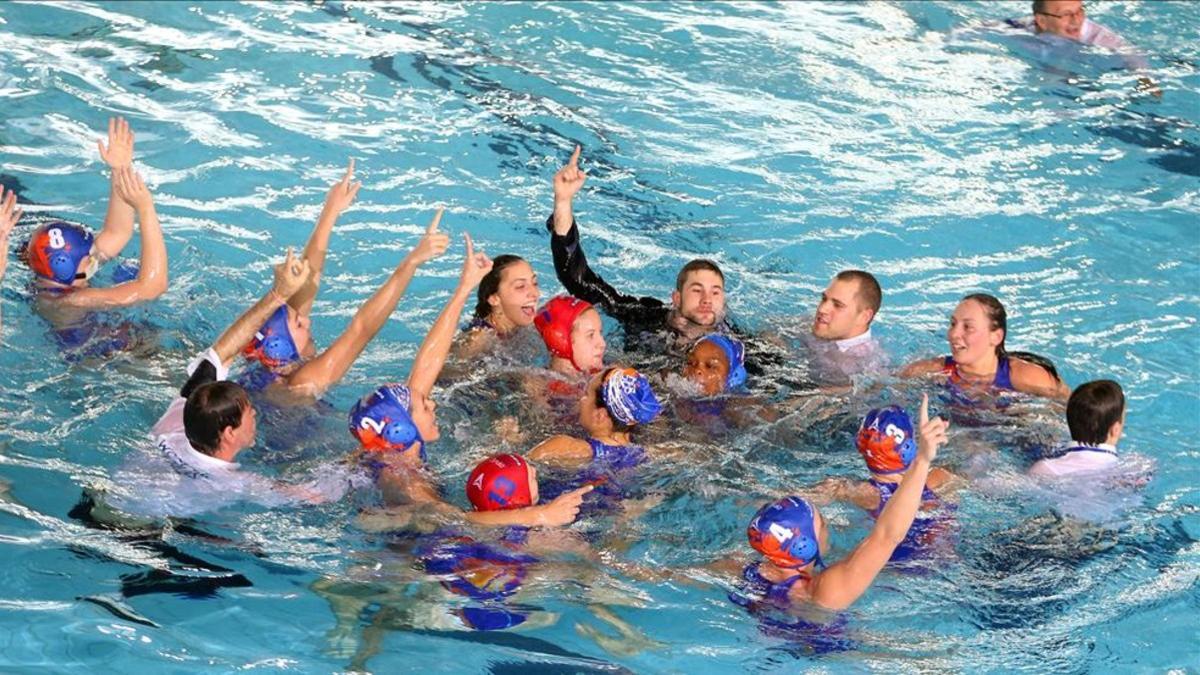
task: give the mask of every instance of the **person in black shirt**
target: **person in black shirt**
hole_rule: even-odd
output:
[[[646,338],[666,331],[673,338],[667,348],[680,351],[705,335],[715,332],[735,332],[725,316],[725,278],[717,264],[707,259],[693,259],[679,271],[669,305],[658,298],[626,295],[616,290],[590,268],[579,241],[578,229],[573,212],[573,200],[587,177],[577,166],[581,148],[577,146],[569,162],[554,177],[554,212],[547,222],[556,272],[560,281],[570,294],[600,307],[609,315],[621,323],[625,331],[626,349],[645,349],[653,345]]]

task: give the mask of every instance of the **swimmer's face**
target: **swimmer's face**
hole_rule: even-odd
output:
[[[488,297],[488,302],[492,309],[493,324],[500,326],[526,327],[533,324],[534,318],[541,295],[537,276],[530,265],[524,261],[518,261],[506,267],[501,273],[497,292]]]
[[[254,405],[248,404],[242,410],[241,420],[237,428],[226,428],[229,444],[235,449],[235,453],[252,446],[256,443],[257,427],[256,423],[257,415]]]
[[[701,270],[690,271],[685,278],[681,289],[672,293],[672,302],[681,316],[693,323],[702,326],[713,326],[724,317],[725,309],[724,283],[720,275],[710,270]]]
[[[532,463],[526,461],[527,470],[529,491],[531,500],[530,505],[537,505],[539,501],[539,487],[536,469]]]
[[[859,297],[859,281],[853,279],[839,280],[835,278],[823,292],[814,317],[812,333],[815,337],[826,340],[842,340],[858,336],[866,332],[874,315],[873,310],[863,305]]]
[[[571,337],[571,345],[574,365],[584,372],[594,372],[602,369],[606,345],[603,335],[601,318],[595,309],[587,309],[577,317],[572,326]]]
[[[287,311],[289,332],[301,356],[306,359],[310,359],[316,357],[316,348],[311,335],[311,317],[301,315],[289,305]]]
[[[1086,15],[1082,0],[1048,0],[1040,12],[1034,14],[1035,24],[1039,32],[1045,32],[1078,41],[1082,38],[1082,28]]]
[[[422,438],[427,442],[436,441],[440,436],[440,431],[437,425],[435,410],[436,404],[433,399],[415,391],[411,391],[411,406],[410,415]]]
[[[1002,328],[993,329],[985,307],[975,300],[964,300],[957,306],[952,315],[947,333],[947,339],[951,354],[956,362],[969,365],[982,362],[995,357],[995,349],[1003,341],[1005,332]]]
[[[613,426],[607,410],[596,402],[603,372],[592,377],[580,399],[580,424],[589,435],[604,433]]]
[[[714,396],[724,391],[730,368],[728,357],[722,349],[710,340],[703,340],[695,345],[688,354],[686,364],[683,371],[683,376],[701,387],[702,393],[706,396]]]

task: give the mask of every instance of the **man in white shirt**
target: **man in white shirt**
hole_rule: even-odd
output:
[[[310,275],[308,260],[296,260],[290,249],[284,262],[275,267],[273,288],[231,325],[210,348],[193,359],[187,370],[189,378],[151,432],[155,447],[151,457],[136,456],[119,475],[115,492],[104,501],[122,511],[148,517],[187,516],[244,499],[272,506],[293,501],[325,501],[316,486],[290,486],[241,469],[235,460],[238,454],[254,444],[256,435],[256,412],[242,386],[226,380],[229,365],[268,317],[304,285]]]
[[[1067,416],[1072,442],[1058,450],[1054,456],[1037,461],[1029,470],[1030,475],[1044,477],[1058,477],[1070,475],[1108,471],[1118,464],[1116,445],[1122,435],[1125,415],[1125,400],[1120,384],[1111,380],[1099,380],[1082,384],[1072,392],[1067,405]]]
[[[1087,45],[1109,49],[1122,57],[1130,68],[1139,69],[1148,67],[1146,59],[1129,45],[1122,37],[1110,29],[1088,19],[1082,0],[1033,0],[1032,5],[1032,16],[1021,19],[1009,19],[1008,23],[1017,28],[1028,30],[1040,35],[1053,35]]]
[[[806,342],[813,356],[812,365],[821,380],[838,380],[864,374],[881,374],[887,365],[887,355],[871,333],[871,324],[881,306],[882,294],[878,281],[870,273],[859,270],[843,270],[836,275],[822,294],[811,327],[811,339]]]

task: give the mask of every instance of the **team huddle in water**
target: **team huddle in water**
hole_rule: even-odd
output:
[[[792,402],[763,403],[754,386],[794,356],[773,336],[745,331],[727,317],[725,274],[712,259],[692,259],[680,269],[668,299],[627,295],[610,285],[589,263],[573,207],[585,179],[579,146],[553,178],[553,210],[546,222],[555,272],[565,292],[545,300],[533,267],[520,256],[482,254],[468,234],[458,282],[420,344],[407,375],[368,391],[345,413],[357,450],[346,480],[283,483],[240,467],[237,456],[257,443],[257,406],[312,408],[341,380],[391,317],[419,268],[452,248],[438,209],[422,236],[323,351],[310,326],[336,221],[358,197],[353,161],[329,191],[314,228],[302,251],[286,250],[268,289],[189,364],[178,394],[152,429],[153,450],[130,453],[145,482],[123,481],[133,494],[107,499],[105,517],[188,518],[206,510],[179,497],[196,491],[271,505],[323,503],[365,486],[378,493],[378,508],[358,523],[373,530],[422,533],[408,552],[426,573],[472,601],[456,615],[463,625],[482,631],[523,625],[530,617],[505,605],[544,551],[563,543],[540,535],[598,513],[638,515],[655,506],[627,489],[640,466],[688,461],[669,445],[639,440],[655,424],[703,425],[712,420],[743,428],[776,419]],[[729,598],[769,622],[807,607],[842,610],[860,598],[887,564],[925,555],[953,537],[954,495],[968,480],[934,464],[940,447],[951,441],[949,421],[930,414],[928,393],[910,411],[896,404],[851,412],[862,417],[854,442],[866,466],[865,481],[834,476],[763,504],[745,526],[752,561],[730,558],[710,563],[739,589]],[[1097,476],[1114,469],[1125,417],[1125,394],[1114,380],[1096,380],[1070,388],[1047,357],[1006,349],[1007,314],[1002,302],[988,293],[970,293],[953,309],[946,334],[948,354],[894,368],[870,328],[883,303],[883,288],[868,270],[838,271],[822,293],[802,343],[813,396],[880,390],[888,377],[932,385],[946,415],[970,421],[977,411],[1005,411],[1023,397],[1063,401],[1071,440],[1041,454],[1027,468],[1038,479]],[[109,205],[100,232],[59,220],[36,222],[17,255],[32,271],[32,301],[66,355],[100,356],[132,347],[127,333],[93,321],[92,314],[156,300],[169,288],[167,251],[152,194],[134,168],[134,135],[125,119],[114,118],[97,150],[111,171]],[[575,431],[533,440],[528,451],[481,457],[466,479],[466,510],[446,499],[429,465],[436,461],[438,384],[453,381],[452,367],[502,352],[535,330],[547,353],[546,367],[519,391],[556,427]],[[830,527],[819,509],[834,500],[859,507],[875,521],[868,535],[841,560],[826,565]],[[1059,26],[1076,41],[1106,35],[1070,3],[1034,3],[1038,32]],[[0,194],[0,279],[6,268],[9,235],[23,220],[15,192]],[[108,287],[92,285],[99,268],[120,255],[137,227],[142,248],[138,263],[118,266]],[[609,362],[604,317],[619,325],[625,362]],[[665,573],[620,562],[619,571],[652,582]],[[567,473],[569,480],[539,480],[539,467]],[[501,533],[495,540],[469,535],[489,528]],[[147,493],[166,495],[147,508]],[[246,366],[229,379],[239,355]]]
[[[382,501],[373,528],[403,530],[425,516],[473,527],[506,528],[498,549],[446,528],[418,553],[427,572],[482,603],[460,617],[475,629],[519,626],[525,616],[495,607],[521,584],[538,530],[562,527],[597,509],[621,510],[624,478],[644,463],[682,461],[654,445],[639,445],[634,436],[672,410],[659,394],[665,377],[641,372],[630,363],[608,363],[601,312],[620,324],[627,356],[667,357],[692,402],[691,415],[722,418],[751,400],[754,381],[779,363],[781,346],[742,330],[726,318],[725,275],[714,261],[696,258],[681,268],[668,301],[620,293],[589,265],[572,206],[586,179],[577,146],[567,164],[553,176],[554,210],[546,222],[557,276],[567,292],[544,301],[533,268],[519,256],[487,257],[464,235],[465,254],[457,284],[417,351],[407,378],[369,391],[348,412],[349,431],[360,447],[356,465]],[[287,250],[266,292],[187,365],[187,380],[151,431],[159,464],[150,479],[170,492],[184,486],[274,504],[318,503],[343,496],[311,484],[283,484],[241,468],[235,459],[257,440],[256,400],[276,407],[312,406],[343,377],[392,314],[419,267],[450,250],[438,210],[420,239],[324,351],[317,348],[310,325],[334,225],[359,192],[352,160],[343,177],[331,187],[312,234],[300,254]],[[748,544],[762,559],[736,568],[741,591],[731,597],[748,608],[784,611],[807,605],[838,610],[860,597],[888,562],[907,558],[934,544],[955,513],[947,498],[963,480],[933,463],[948,438],[949,422],[929,415],[925,394],[914,417],[898,404],[865,411],[855,440],[870,476],[864,482],[837,477],[763,505],[747,525]],[[876,278],[863,270],[837,273],[820,297],[806,342],[819,393],[835,393],[891,375],[932,380],[946,411],[1002,410],[1019,396],[1064,400],[1071,441],[1040,458],[1028,471],[1037,476],[1091,474],[1113,468],[1124,421],[1124,395],[1118,383],[1099,379],[1071,390],[1044,356],[1006,350],[1007,314],[995,296],[970,293],[955,307],[946,333],[949,355],[914,362],[893,372],[870,328],[884,297]],[[152,195],[133,167],[133,132],[117,117],[99,151],[111,170],[110,202],[101,233],[62,220],[41,223],[18,253],[32,272],[36,307],[58,332],[73,332],[89,311],[117,308],[155,299],[168,288],[166,253]],[[525,454],[503,453],[482,459],[467,478],[465,512],[444,499],[427,467],[430,448],[440,437],[434,393],[448,360],[461,363],[504,350],[513,336],[536,329],[548,351],[548,372],[528,394],[568,410],[580,433],[547,437]],[[876,520],[873,529],[844,559],[826,566],[829,532],[818,506],[836,500],[860,506]],[[100,265],[117,256],[131,238],[136,218],[141,236],[141,260],[111,287],[97,288],[90,283]],[[5,239],[22,216],[12,192],[0,199],[0,233]],[[561,485],[539,486],[537,466],[568,468],[575,478]],[[195,515],[169,499],[155,517]],[[755,402],[749,425],[771,416],[770,406]],[[248,365],[236,382],[227,379],[239,354]],[[476,301],[470,321],[459,328],[472,295]]]

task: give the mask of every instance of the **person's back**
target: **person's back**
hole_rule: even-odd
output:
[[[1097,380],[1080,385],[1070,396],[1067,406],[1067,418],[1072,442],[1059,448],[1052,456],[1038,460],[1029,470],[1030,475],[1044,477],[1057,477],[1105,472],[1114,468],[1118,463],[1116,445],[1123,433],[1125,402],[1123,391],[1117,382],[1110,380]]]

